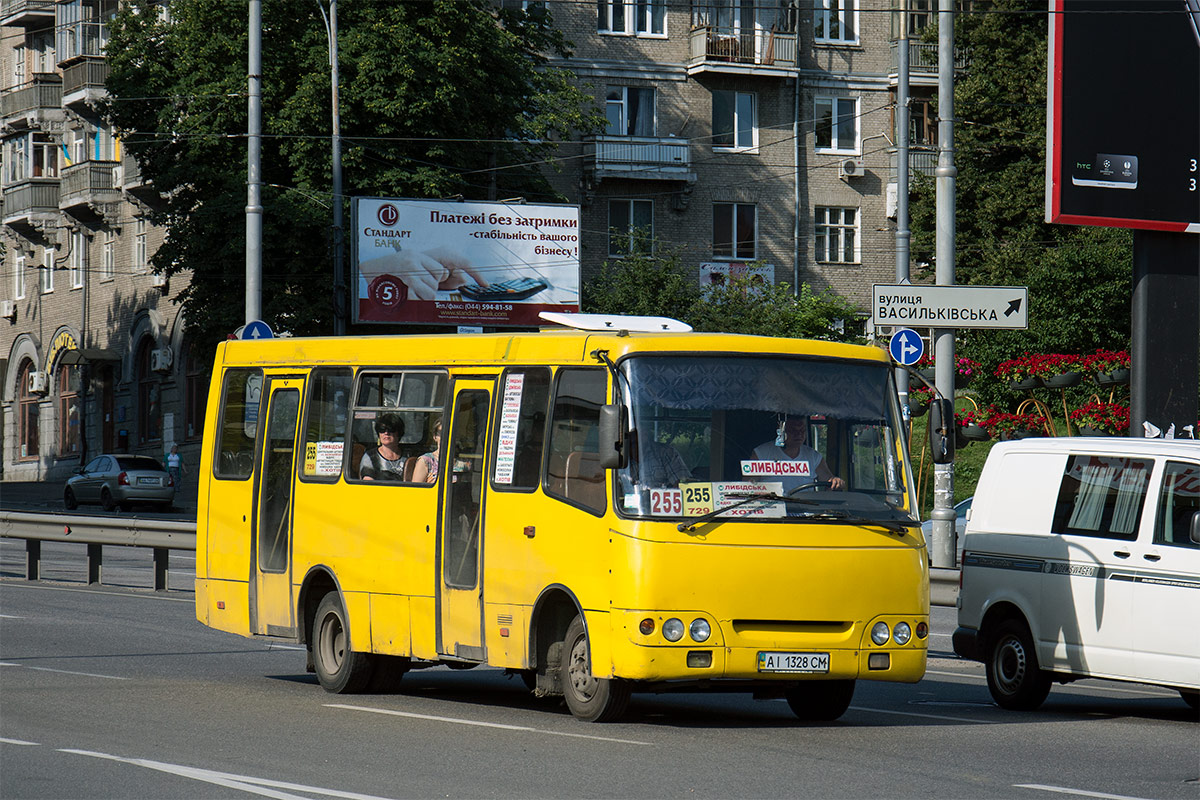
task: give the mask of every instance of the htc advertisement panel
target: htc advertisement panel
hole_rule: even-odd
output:
[[[464,325],[497,327],[539,325],[539,311],[579,312],[579,208],[571,205],[537,205],[382,198],[352,198],[352,215],[354,230],[355,322]]]
[[[1200,3],[1196,0],[1051,0],[1047,170],[1047,221],[1168,231],[1200,233]]]

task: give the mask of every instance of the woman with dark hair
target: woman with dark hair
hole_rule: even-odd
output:
[[[359,477],[363,480],[375,480],[399,482],[403,480],[405,459],[399,451],[399,444],[404,432],[404,422],[397,414],[385,413],[377,418],[374,427],[380,444],[364,453],[359,465]]]

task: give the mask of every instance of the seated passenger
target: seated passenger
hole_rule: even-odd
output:
[[[639,438],[639,449],[634,466],[636,470],[637,480],[641,485],[658,488],[675,488],[681,483],[687,483],[693,480],[692,473],[677,450],[671,445],[652,440]]]
[[[435,483],[438,479],[442,423],[439,419],[434,425],[433,431],[434,449],[418,457],[418,462],[412,474],[412,481],[418,483]]]
[[[808,418],[800,415],[788,415],[783,422],[781,432],[783,441],[781,446],[778,439],[761,444],[753,449],[753,459],[757,461],[794,462],[798,465],[806,465],[794,471],[789,469],[787,474],[780,474],[784,495],[797,487],[819,481],[829,481],[834,490],[845,490],[845,480],[834,475],[819,452],[807,445]],[[759,480],[774,480],[772,476],[759,474]]]
[[[399,451],[399,443],[404,431],[404,421],[396,414],[386,413],[376,419],[374,427],[380,444],[364,453],[359,465],[359,477],[363,480],[374,480],[399,482],[403,480],[405,458]]]

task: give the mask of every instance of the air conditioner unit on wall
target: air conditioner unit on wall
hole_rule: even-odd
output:
[[[16,303],[12,300],[4,300],[0,302],[0,317],[11,319],[15,319],[16,315]]]
[[[151,284],[153,287],[165,290],[167,286],[168,280],[167,276],[162,274],[153,274],[151,277]]]
[[[164,347],[155,349],[151,351],[151,366],[152,370],[160,372],[166,372],[170,370],[172,364],[173,356],[172,351],[170,347]]]
[[[29,384],[28,388],[30,393],[36,393],[45,394],[48,390],[48,382],[47,373],[42,371],[29,372]]]
[[[861,177],[865,174],[865,167],[863,161],[854,159],[845,159],[839,165],[839,177],[843,179]]]

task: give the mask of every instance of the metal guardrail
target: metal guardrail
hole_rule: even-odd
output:
[[[192,551],[196,550],[196,526],[194,522],[180,522],[165,520],[34,513],[3,511],[0,515],[0,537],[24,539],[26,544],[26,579],[39,581],[41,570],[41,543],[45,541],[87,544],[87,572],[89,584],[101,584],[102,550],[104,544],[153,548],[154,586],[155,591],[165,591],[168,587],[169,553],[172,549]]]

